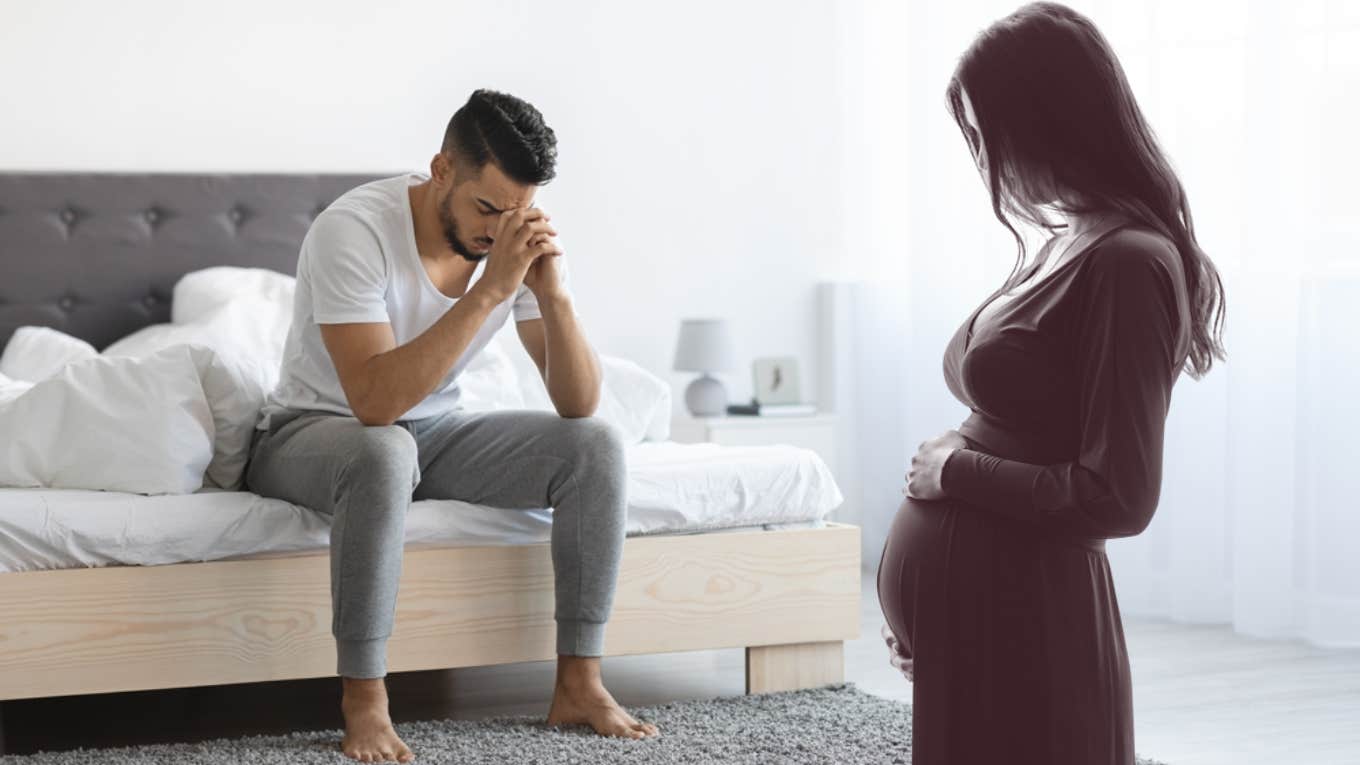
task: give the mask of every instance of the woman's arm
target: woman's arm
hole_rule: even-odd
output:
[[[1183,319],[1187,314],[1184,282],[1176,253],[1163,244],[1101,247],[1090,267],[1088,291],[1081,306],[1077,345],[1080,401],[1080,450],[1075,461],[1051,465],[1032,465],[966,449],[950,452],[941,469],[942,494],[1023,520],[1055,526],[1080,535],[1105,538],[1137,535],[1149,524],[1159,500],[1164,430],[1172,388],[1183,360]]]

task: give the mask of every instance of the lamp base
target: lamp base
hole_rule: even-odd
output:
[[[716,417],[725,415],[728,398],[725,389],[721,381],[706,373],[702,373],[701,376],[692,381],[685,390],[685,403],[691,414],[696,417]]]

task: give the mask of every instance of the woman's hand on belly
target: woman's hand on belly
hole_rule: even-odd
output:
[[[903,652],[899,642],[887,624],[884,624],[881,630],[881,634],[888,646],[890,653],[890,664],[900,672],[910,681],[914,681],[914,660]]]
[[[957,430],[949,430],[936,437],[921,444],[916,455],[912,459],[910,468],[906,476],[907,484],[903,493],[910,497],[923,500],[930,500],[943,498],[941,483],[942,468],[950,453],[958,449],[967,448],[967,442]]]

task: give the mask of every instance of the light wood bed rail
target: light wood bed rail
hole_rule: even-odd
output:
[[[328,557],[325,550],[289,556],[144,567],[128,566],[4,573],[0,579],[0,700],[330,676],[335,674],[335,648],[331,632]],[[832,524],[822,528],[717,533],[630,538],[625,545],[615,604],[606,639],[608,655],[747,647],[749,692],[762,692],[820,685],[842,680],[841,642],[858,636],[860,565],[858,527]],[[553,580],[547,543],[517,546],[407,548],[388,659],[390,672],[478,666],[553,658]]]

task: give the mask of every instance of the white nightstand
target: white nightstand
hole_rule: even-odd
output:
[[[695,418],[687,415],[679,416],[672,421],[671,440],[685,443],[710,442],[726,445],[760,445],[787,444],[812,450],[822,457],[839,481],[840,475],[836,451],[836,415],[827,413],[806,416],[733,416],[706,418]]]

